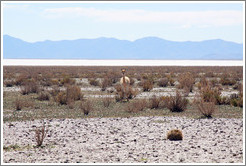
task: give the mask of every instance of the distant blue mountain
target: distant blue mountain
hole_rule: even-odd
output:
[[[16,59],[21,58],[30,59],[118,59],[160,59],[164,60],[166,59],[171,60],[182,59],[197,59],[201,60],[208,59],[216,60],[217,59],[243,60],[243,44],[234,43],[218,39],[214,40],[209,40],[198,42],[180,42],[170,41],[155,37],[148,37],[140,39],[134,41],[120,40],[114,38],[110,38],[84,39],[72,40],[52,41],[46,40],[46,41],[31,43],[6,35],[3,35],[3,58],[8,59]]]

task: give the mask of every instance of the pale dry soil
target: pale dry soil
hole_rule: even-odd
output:
[[[6,163],[145,163],[179,163],[183,162],[188,163],[243,163],[243,119],[225,119],[221,118],[205,119],[193,119],[177,117],[132,117],[130,118],[97,118],[75,119],[49,119],[45,120],[45,124],[48,128],[48,134],[43,143],[44,147],[38,148],[33,147],[35,144],[34,133],[33,129],[42,124],[41,120],[14,122],[7,122],[3,124],[3,144],[5,148],[16,144],[20,147],[15,150],[3,150],[3,161]],[[184,137],[182,141],[171,141],[166,139],[166,133],[172,129],[181,129]]]

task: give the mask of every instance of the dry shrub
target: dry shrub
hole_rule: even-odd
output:
[[[109,78],[105,77],[102,82],[101,85],[101,90],[104,91],[105,91],[107,87],[112,86],[112,82]]]
[[[71,85],[75,84],[75,80],[71,78],[68,76],[64,76],[60,82],[61,85],[69,85],[67,84]]]
[[[149,108],[151,109],[155,109],[159,108],[160,103],[161,99],[158,97],[157,97],[154,95],[153,97],[149,99]]]
[[[28,77],[22,74],[18,76],[17,77],[15,80],[15,84],[16,86],[20,86],[24,84],[26,82],[27,78]]]
[[[99,86],[99,81],[97,79],[93,78],[94,79],[89,79],[89,81],[90,85],[97,86]]]
[[[35,139],[38,147],[40,147],[42,145],[48,131],[49,130],[45,130],[45,126],[43,123],[43,126],[38,128],[36,128],[35,133]]]
[[[151,91],[149,90],[153,89],[154,84],[153,83],[151,80],[143,80],[142,84],[143,90],[144,91]]]
[[[130,85],[134,85],[135,81],[133,78],[130,78]]]
[[[19,97],[17,97],[15,101],[14,100],[15,110],[19,111],[17,110],[21,110],[25,107],[33,107],[33,102],[29,100],[22,99]]]
[[[187,108],[188,100],[186,98],[182,97],[179,91],[176,91],[176,92],[175,96],[170,96],[166,97],[164,103],[165,101],[165,106],[172,112],[182,112]]]
[[[113,102],[112,98],[107,96],[108,97],[105,97],[102,99],[104,107],[109,107],[112,102]]]
[[[173,130],[168,131],[167,135],[167,139],[172,140],[170,141],[174,141],[183,140],[183,136],[182,131],[177,129],[173,129]]]
[[[61,92],[60,88],[56,85],[57,86],[52,86],[52,91],[51,89],[50,94],[54,97],[56,97],[57,96],[59,92]]]
[[[180,84],[179,84],[178,88],[187,90],[188,92],[192,92],[193,86],[195,82],[195,79],[194,79],[192,74],[188,72],[189,73],[185,73],[180,75],[178,80]]]
[[[212,118],[212,115],[215,111],[215,103],[214,101],[206,102],[202,99],[197,101],[196,100],[196,104],[198,108],[198,109],[202,114],[204,116],[207,118]]]
[[[80,107],[84,114],[84,115],[88,115],[92,110],[93,112],[93,103],[89,100],[85,101],[82,101]]]
[[[236,80],[235,79],[231,79],[229,74],[222,74],[220,78],[220,83],[223,85],[227,85],[231,86],[235,84],[236,84]]]
[[[163,78],[159,80],[158,85],[158,86],[162,87],[166,87],[167,86],[169,81],[168,78]]]
[[[124,100],[128,100],[133,98],[136,97],[137,93],[138,95],[138,91],[137,89],[135,90],[134,91],[130,85],[126,85],[125,88],[123,85],[117,84],[115,87],[116,91],[116,95],[115,98],[117,102]]]
[[[66,92],[62,91],[58,93],[55,98],[55,101],[60,104],[63,105],[67,104],[67,96]]]
[[[5,86],[8,87],[13,87],[15,85],[15,81],[11,80],[8,80],[4,81]]]
[[[83,95],[81,91],[81,88],[78,86],[74,85],[70,86],[72,85],[68,85],[66,90],[67,96],[68,99],[66,100],[69,100],[74,101],[83,99]]]
[[[47,92],[43,91],[41,92],[40,92],[38,96],[38,100],[42,101],[49,100],[50,100],[50,94]]]
[[[134,101],[127,104],[127,112],[132,113],[136,113],[142,111],[143,111],[146,106],[146,100],[144,99],[140,99],[135,101]]]
[[[21,88],[21,94],[26,95],[30,93],[38,93],[40,89],[37,83],[33,81],[27,81],[29,82],[25,82],[25,83]]]
[[[216,105],[217,104],[220,104],[221,102],[221,96],[220,96],[221,94],[220,90],[217,88],[212,88],[212,87],[208,85],[209,86],[201,87],[200,93],[199,91],[200,95],[200,97],[206,102],[214,101]]]

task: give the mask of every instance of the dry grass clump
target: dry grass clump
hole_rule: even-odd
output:
[[[225,73],[221,75],[220,79],[220,83],[223,85],[227,85],[231,86],[236,84],[236,80],[231,78],[230,79],[230,75]]]
[[[4,85],[7,87],[13,87],[15,85],[15,81],[13,80],[6,80],[5,82],[4,80]]]
[[[167,139],[171,140],[172,141],[184,140],[183,139],[183,135],[181,130],[177,129],[173,129],[173,130],[168,131],[167,135]]]
[[[40,147],[42,145],[45,138],[47,134],[48,130],[45,130],[45,125],[41,126],[43,127],[36,128],[35,133],[35,138],[37,146],[38,147]]]
[[[192,92],[193,86],[195,82],[195,80],[192,74],[188,72],[188,73],[181,74],[178,79],[179,83],[179,84],[178,88],[183,89],[184,89],[188,92]]]
[[[155,109],[159,108],[161,100],[158,96],[157,98],[155,95],[153,97],[149,99],[149,108],[151,109]]]
[[[14,102],[15,108],[16,111],[21,110],[25,107],[33,107],[33,102],[31,101],[27,101],[29,100],[22,99],[19,97],[17,97]]]
[[[216,105],[217,104],[221,104],[221,95],[220,97],[221,93],[220,90],[217,88],[213,88],[209,85],[207,86],[201,87],[200,91],[199,94],[200,92],[200,97],[206,102],[214,101]]]
[[[144,110],[145,107],[146,109],[146,102],[148,102],[144,99],[138,99],[140,100],[136,100],[131,102],[127,104],[127,109],[126,107],[127,111],[127,112],[132,113],[136,113]]]
[[[153,89],[154,84],[152,83],[154,82],[148,79],[147,80],[143,80],[142,83],[143,91],[151,91],[149,90]]]
[[[168,78],[163,78],[159,80],[158,85],[158,86],[162,87],[166,87],[167,86],[169,81]]]
[[[116,102],[122,101],[124,100],[128,100],[133,98],[136,97],[137,93],[138,95],[138,90],[136,89],[134,90],[130,85],[126,85],[125,87],[122,85],[118,84],[115,86],[116,92],[116,97],[115,95]]]
[[[37,100],[43,101],[47,100],[48,102],[50,99],[50,94],[48,92],[44,91],[43,91],[39,93],[37,98],[39,99]]]
[[[198,109],[202,114],[204,117],[208,118],[212,118],[212,115],[215,111],[215,104],[219,102],[220,102],[221,98],[219,95],[218,91],[215,89],[213,89],[209,86],[205,86],[204,88],[203,86],[198,95],[196,95],[194,102]]]
[[[99,86],[99,81],[97,79],[93,78],[94,79],[89,79],[89,81],[90,85],[97,86]]]
[[[71,78],[68,76],[64,76],[60,81],[60,85],[64,85],[62,86],[67,85],[71,85],[75,84],[75,80]]]
[[[105,91],[107,87],[112,86],[112,80],[106,77],[105,77],[102,82],[100,86],[101,86],[101,90],[104,91]]]
[[[93,112],[94,107],[93,109],[93,102],[92,104],[91,100],[86,100],[88,101],[82,101],[80,107],[84,114],[84,115],[88,115],[92,110]]]
[[[113,101],[113,99],[112,98],[107,96],[108,97],[105,97],[102,99],[104,107],[109,107],[110,105]]]
[[[40,89],[38,85],[35,81],[28,81],[26,82],[25,82],[23,86],[21,88],[21,94],[26,95],[32,93],[38,93]]]
[[[172,112],[182,112],[187,108],[188,100],[184,97],[182,97],[179,91],[176,91],[176,92],[175,96],[172,96],[166,97],[164,103],[165,101],[165,106]]]
[[[75,85],[68,85],[66,89],[66,91],[59,91],[57,95],[54,97],[56,102],[62,105],[70,105],[72,108],[72,104],[76,101],[78,100],[82,100],[83,99],[83,95],[81,91],[80,87],[79,87]],[[54,94],[57,92],[53,92]]]

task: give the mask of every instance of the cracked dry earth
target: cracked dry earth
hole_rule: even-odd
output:
[[[44,141],[44,147],[40,148],[32,147],[35,145],[34,132],[35,126],[40,126],[43,122],[39,120],[32,121],[4,123],[3,128],[3,145],[6,146],[17,144],[20,148],[17,150],[3,150],[3,159],[4,163],[146,163],[219,163],[243,163],[243,119],[225,119],[221,118],[215,119],[192,119],[176,117],[133,117],[131,118],[102,118],[80,119],[58,119],[44,120],[49,131]],[[168,131],[176,128],[181,129],[185,138],[181,141],[171,141],[166,139],[166,135]]]

